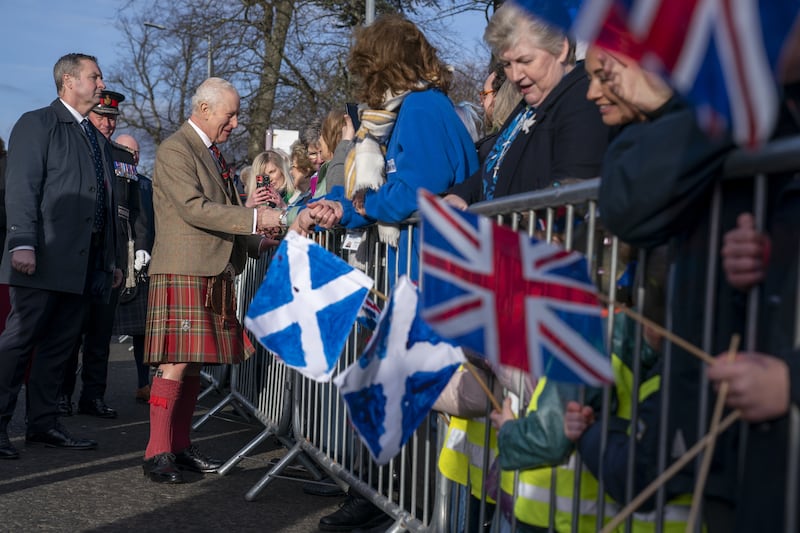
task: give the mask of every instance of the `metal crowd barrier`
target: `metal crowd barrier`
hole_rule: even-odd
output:
[[[226,396],[201,417],[193,423],[192,429],[198,428],[229,405],[245,420],[255,420],[264,426],[264,430],[252,439],[223,464],[217,473],[225,475],[265,440],[273,436],[289,449],[294,445],[290,429],[292,413],[292,376],[284,364],[275,364],[274,356],[253,339],[256,350],[254,355],[240,364],[203,367],[205,371],[221,380],[228,373],[229,383]],[[241,276],[237,277],[237,313],[243,323],[247,307],[261,284],[271,259],[271,254],[266,254],[257,259],[249,259]],[[318,479],[321,475],[311,462],[302,456],[300,459],[311,474]],[[213,382],[203,392],[212,390]]]
[[[316,383],[293,372],[285,373],[291,384],[291,400],[293,447],[245,496],[251,501],[295,459],[305,454],[343,485],[352,487],[396,520],[391,530],[454,532],[517,530],[519,526],[512,512],[510,523],[504,523],[500,509],[494,512],[489,528],[470,526],[465,517],[472,514],[464,488],[444,478],[436,468],[447,426],[440,414],[432,413],[397,457],[385,466],[376,466],[350,425],[345,407],[333,385]],[[638,311],[648,295],[644,283],[647,252],[627,246],[603,228],[597,206],[599,178],[474,205],[471,211],[488,216],[541,239],[554,241],[587,255],[591,274],[600,291],[612,300],[629,300]],[[760,154],[734,153],[727,162],[726,176],[755,176],[754,212],[763,224],[765,172],[800,169],[800,140],[774,144]],[[571,531],[579,531],[579,513],[573,512],[587,503],[579,499],[583,463],[574,459],[570,463],[575,480],[572,502],[566,502],[554,492],[559,471],[553,466],[548,531],[555,531],[555,511],[572,512]],[[720,248],[720,195],[718,186],[709,210],[711,224],[706,260],[709,266],[706,301],[714,302],[714,283]],[[375,281],[376,288],[386,294],[391,284],[387,277],[387,247],[367,238],[367,253],[357,262]],[[635,428],[638,420],[638,391],[642,378],[640,361],[643,339],[642,327],[635,327],[631,424]],[[354,362],[365,345],[367,335],[356,324],[339,362],[338,372]],[[602,469],[598,481],[598,496],[594,505],[598,530],[608,516],[620,507],[605,501]],[[603,388],[600,423],[603,436],[608,434],[611,405],[611,387]],[[665,422],[671,343],[666,341],[663,352],[666,367],[662,374],[662,418]],[[318,237],[321,244],[348,259],[352,252],[340,249],[341,235],[331,231]],[[710,302],[703,326],[702,350],[711,350],[710,334],[715,324]],[[631,261],[638,261],[638,273],[630,287],[618,287],[619,277]],[[663,490],[657,493],[654,531],[662,531],[666,504]],[[484,487],[478,514],[481,525],[493,514],[487,500],[488,496],[499,502],[499,494],[488,494]],[[658,466],[660,472],[668,466],[666,429],[662,427]],[[487,445],[477,466],[486,474],[495,456]],[[753,333],[758,313],[754,303],[750,304],[748,316],[749,331]],[[787,485],[787,501],[797,501],[796,479]],[[703,393],[698,399],[701,414],[709,413],[709,398]],[[607,322],[609,344],[616,316],[611,305]],[[792,446],[797,450],[800,430],[794,423]],[[628,461],[628,486],[632,486],[633,456]],[[787,523],[789,532],[797,521],[792,507]],[[515,473],[514,501],[517,495],[519,473]],[[603,437],[599,454],[604,457],[606,441]],[[629,518],[622,530],[631,531],[632,523]],[[636,447],[636,435],[630,434],[630,445]],[[519,415],[524,417],[526,406],[521,405]],[[800,418],[793,408],[792,421]],[[275,394],[268,394],[270,401],[277,401]],[[672,302],[667,298],[667,317]],[[412,220],[409,231],[417,231]],[[635,496],[628,491],[628,500]],[[282,365],[268,365],[266,369]]]

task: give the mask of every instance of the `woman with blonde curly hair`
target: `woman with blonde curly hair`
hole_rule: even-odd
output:
[[[319,221],[327,226],[337,222],[351,228],[378,222],[380,239],[390,245],[389,270],[394,270],[396,252],[400,254],[398,274],[406,273],[410,263],[410,276],[416,279],[418,251],[415,232],[410,257],[408,253],[408,233],[397,226],[417,209],[417,190],[422,187],[438,194],[461,182],[477,169],[477,155],[473,142],[447,95],[452,75],[423,34],[413,23],[399,15],[386,15],[378,18],[371,25],[357,29],[348,60],[348,68],[356,84],[355,96],[360,102],[361,123],[345,165],[345,195],[337,188],[327,195],[330,201],[313,202],[298,218],[298,226],[306,231]]]

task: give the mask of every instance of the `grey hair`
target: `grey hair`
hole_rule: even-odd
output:
[[[575,65],[575,47],[574,40],[557,28],[532,15],[527,11],[513,2],[504,2],[495,12],[488,24],[484,33],[484,39],[491,49],[494,55],[498,56],[524,39],[528,39],[533,45],[549,52],[557,57],[562,53],[565,39],[569,41],[569,48],[566,64]]]
[[[238,97],[238,92],[234,86],[229,82],[221,78],[211,77],[202,82],[192,97],[191,102],[193,112],[198,112],[201,104],[205,103],[213,108],[220,100],[223,92],[228,91],[235,93]]]
[[[490,128],[492,132],[499,131],[505,122],[522,99],[522,95],[518,90],[516,85],[509,80],[505,80],[495,95],[493,111],[492,112],[492,121]]]
[[[311,145],[317,145],[321,136],[322,130],[322,120],[318,118],[314,118],[305,127],[300,136],[300,140],[307,148]]]
[[[454,105],[455,111],[465,126],[473,142],[477,142],[482,136],[481,126],[482,122],[476,105],[467,101],[463,101]]]
[[[54,64],[53,72],[57,93],[61,94],[63,87],[63,77],[68,74],[76,78],[80,76],[81,66],[82,61],[88,60],[98,64],[97,58],[95,56],[79,53],[71,53],[63,56]]]

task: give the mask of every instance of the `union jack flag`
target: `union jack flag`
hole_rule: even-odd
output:
[[[769,138],[775,126],[778,114],[778,97],[777,70],[783,48],[800,11],[800,0],[583,0],[516,0],[533,13],[562,26],[564,21],[550,15],[552,8],[544,9],[547,4],[562,2],[567,9],[580,5],[571,29],[577,38],[629,56],[646,67],[668,74],[674,87],[695,105],[701,125],[708,131],[715,132],[730,130],[738,143],[753,146]]]
[[[489,358],[491,362],[520,368],[536,377],[545,375],[554,380],[599,385],[613,381],[610,360],[607,355],[601,308],[583,256],[535,239],[494,223],[487,218],[457,211],[430,192],[419,190],[418,203],[421,217],[422,255],[421,264],[422,316],[438,334]]]

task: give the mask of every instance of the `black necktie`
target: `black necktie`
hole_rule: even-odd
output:
[[[100,148],[97,139],[93,126],[90,125],[88,119],[83,119],[81,124],[87,136],[93,151],[94,165],[97,183],[96,201],[96,205],[94,217],[94,231],[99,232],[104,229],[105,217],[105,176]]]

